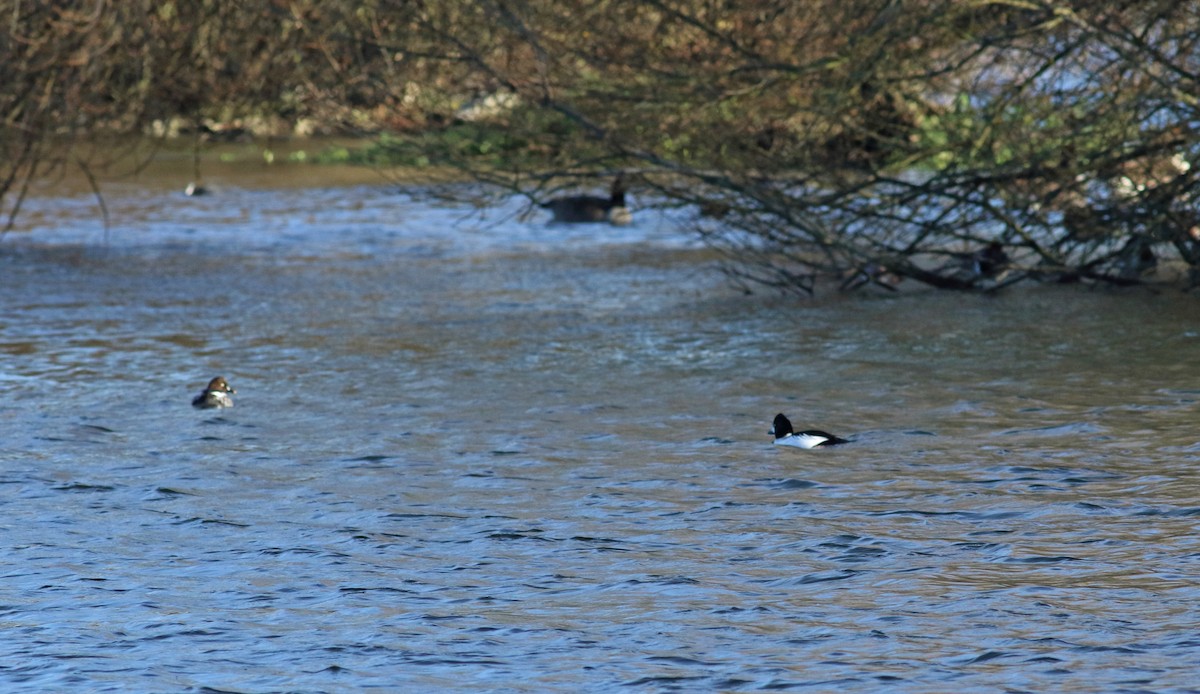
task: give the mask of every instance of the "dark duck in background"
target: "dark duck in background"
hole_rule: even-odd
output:
[[[553,199],[539,206],[552,212],[554,223],[595,223],[606,222],[616,225],[629,224],[632,220],[625,200],[626,186],[623,175],[619,174],[613,181],[609,197],[586,195],[568,196]]]

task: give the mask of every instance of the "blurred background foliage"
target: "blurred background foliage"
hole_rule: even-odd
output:
[[[29,182],[71,165],[87,172],[129,160],[128,136],[194,139],[334,134],[370,136],[372,147],[331,151],[325,158],[381,166],[448,167],[541,201],[563,187],[604,187],[619,170],[625,172],[640,207],[687,209],[697,234],[726,256],[731,277],[805,293],[821,287],[896,289],[902,282],[989,291],[1023,280],[1132,284],[1160,281],[1200,284],[1200,221],[1196,201],[1200,3],[1160,0],[1129,2],[1014,0],[766,0],[402,1],[95,0],[54,3],[0,0],[0,149],[0,202],[9,217],[18,213]]]

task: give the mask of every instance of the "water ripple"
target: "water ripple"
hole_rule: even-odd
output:
[[[65,198],[59,222],[0,249],[3,272],[0,475],[7,552],[0,679],[10,691],[612,691],[616,690],[1187,691],[1194,688],[1200,540],[1195,532],[1196,390],[1178,356],[1193,352],[1199,310],[1190,296],[1116,297],[1052,287],[978,301],[941,295],[796,301],[732,292],[707,270],[715,258],[649,217],[628,229],[547,228],[368,187],[298,192],[235,190],[199,203],[140,192],[112,206],[136,214],[100,249],[82,201]],[[828,451],[781,450],[764,432],[779,411],[855,439]],[[195,412],[189,400],[217,372],[239,389],[232,411]]]

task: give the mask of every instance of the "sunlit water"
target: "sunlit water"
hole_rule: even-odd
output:
[[[0,245],[0,533],[5,549],[0,617],[0,681],[6,691],[758,691],[1196,691],[1200,675],[1200,428],[1200,299],[1182,294],[1035,288],[989,298],[929,293],[802,300],[736,292],[670,220],[644,214],[632,228],[548,226],[512,202],[486,214],[418,199],[388,186],[277,190],[228,188],[204,199],[118,186],[107,199],[115,225],[105,233],[88,196],[31,200],[32,230],[11,233]],[[844,448],[809,452],[773,447],[766,431],[780,410],[802,427],[821,427],[855,440]],[[238,388],[235,408],[219,413],[194,411],[189,400],[218,373]]]

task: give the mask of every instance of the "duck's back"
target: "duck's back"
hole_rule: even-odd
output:
[[[570,223],[603,222],[608,220],[609,211],[612,205],[610,200],[596,196],[580,195],[560,198],[551,201],[541,206],[551,211],[554,216],[554,221]]]

